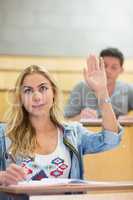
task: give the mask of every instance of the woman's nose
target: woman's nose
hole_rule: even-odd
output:
[[[41,96],[40,92],[36,91],[32,94],[32,97],[35,102],[36,101],[40,101],[41,97]]]

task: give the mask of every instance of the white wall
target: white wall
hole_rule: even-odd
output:
[[[115,46],[121,49],[127,57],[133,57],[133,0],[0,0],[0,54],[11,54],[34,55],[48,55],[52,56],[56,55],[65,56],[86,56],[90,52],[99,53],[100,49],[109,46]]]

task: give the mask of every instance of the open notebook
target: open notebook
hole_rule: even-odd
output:
[[[44,178],[40,180],[38,180],[40,181],[36,180],[22,181],[18,182],[18,185],[24,186],[25,185],[37,186],[41,185],[39,186],[44,185],[50,185],[48,186],[55,185],[59,185],[64,184],[62,185],[67,184],[88,184],[88,181],[86,180],[76,179],[72,179],[58,178],[54,179],[56,178]]]

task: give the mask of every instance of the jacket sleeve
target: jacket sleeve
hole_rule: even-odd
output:
[[[117,146],[120,142],[124,131],[122,127],[120,125],[119,128],[119,133],[112,132],[107,130],[103,130],[99,132],[94,132],[96,133],[91,132],[85,128],[81,125],[77,128],[80,130],[78,130],[80,134],[80,144],[82,148],[82,152],[83,154],[92,153],[102,152],[113,148]]]
[[[6,167],[5,156],[4,156],[6,151],[5,136],[5,124],[0,124],[0,171],[5,169]]]

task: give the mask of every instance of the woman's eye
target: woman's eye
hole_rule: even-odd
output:
[[[48,87],[44,86],[42,86],[39,88],[40,92],[42,92],[48,90]]]
[[[32,92],[32,90],[30,89],[25,89],[24,92],[26,94],[31,94]]]

